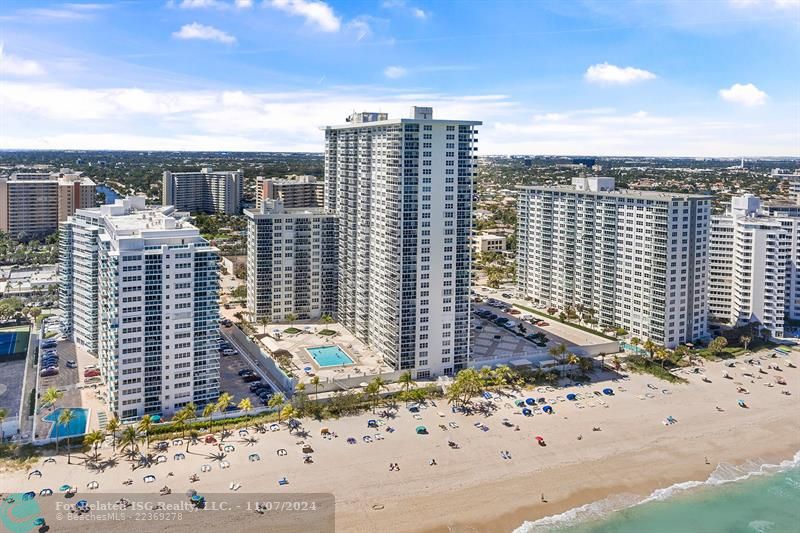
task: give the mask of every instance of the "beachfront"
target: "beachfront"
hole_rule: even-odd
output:
[[[367,413],[338,420],[303,421],[299,434],[281,425],[280,430],[241,435],[236,431],[224,441],[234,448],[226,452],[216,444],[174,445],[164,453],[165,462],[133,470],[120,454],[118,464],[99,473],[82,466],[83,456],[75,456],[69,466],[63,454],[47,465],[41,460],[35,467],[43,475],[28,477],[30,470],[0,473],[3,492],[54,489],[53,498],[64,499],[57,489],[65,483],[78,488],[78,497],[92,493],[87,484],[97,481],[96,493],[157,493],[166,484],[179,499],[189,488],[211,496],[239,486],[237,494],[331,492],[336,498],[336,531],[445,531],[467,526],[479,531],[511,531],[523,523],[613,495],[641,496],[684,480],[706,480],[720,463],[775,462],[792,457],[800,448],[800,399],[800,369],[788,367],[787,360],[800,367],[800,354],[795,352],[788,358],[756,358],[760,366],[747,364],[742,356],[731,369],[722,362],[706,363],[700,374],[683,370],[689,384],[672,386],[644,374],[584,387],[522,391],[513,396],[473,402],[486,407],[471,414],[454,413],[444,400],[431,403],[412,414],[402,403],[387,417]],[[268,518],[252,511],[204,518],[215,528],[231,525],[238,531],[263,531]],[[523,416],[513,400],[544,397],[555,413]],[[188,522],[170,524],[170,531],[197,529]],[[129,523],[104,523],[110,531],[128,530]],[[109,444],[99,449],[104,459],[112,455]],[[324,427],[338,436],[326,438],[321,435]],[[613,396],[601,394],[605,387],[613,389]],[[177,461],[174,455],[183,451],[186,459]],[[377,420],[378,428],[368,427],[368,420]],[[417,426],[425,426],[427,433],[418,435]],[[537,445],[537,435],[543,438],[547,446]],[[567,394],[579,394],[575,401],[567,400]],[[777,363],[781,371],[766,368]],[[787,385],[775,384],[780,377]],[[143,482],[151,474],[155,481]],[[258,453],[259,461],[248,459]]]

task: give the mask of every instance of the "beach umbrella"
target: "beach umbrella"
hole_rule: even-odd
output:
[[[574,393],[570,393],[566,395],[566,398],[571,401],[575,401],[576,400],[576,396]]]
[[[35,498],[35,492],[30,491],[25,493],[24,493],[22,497],[23,500],[30,500]]]
[[[81,508],[86,507],[88,504],[87,500],[81,500],[76,503],[76,507]]]
[[[518,399],[519,400],[515,400],[515,402],[514,402],[517,407],[521,407],[525,405],[525,401],[524,400]]]
[[[522,410],[522,414],[525,416],[531,416],[531,410],[527,408],[523,408]]]
[[[425,426],[417,426],[416,429],[416,433],[419,434],[423,434],[427,433],[427,430]]]
[[[526,404],[529,405],[535,405],[536,401],[532,398],[527,398],[525,401]]]
[[[540,436],[536,436],[535,439],[539,442],[543,442],[544,440],[544,438]]]
[[[541,397],[537,399],[537,402],[540,403],[545,403],[546,401],[547,400],[543,397]]]
[[[72,486],[65,484],[59,488],[60,491],[65,492],[70,490]]]
[[[33,523],[36,526],[42,526],[45,524],[45,520],[43,517],[39,517],[35,519]]]
[[[551,406],[547,405],[546,405],[541,409],[546,413],[552,413],[553,410]]]
[[[151,422],[155,423],[159,423],[161,420],[161,415],[155,414],[150,417]]]
[[[606,388],[602,390],[604,394],[610,396],[614,394],[613,390],[610,388]]]

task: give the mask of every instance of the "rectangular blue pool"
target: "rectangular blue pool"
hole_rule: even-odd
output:
[[[308,351],[320,367],[330,367],[355,364],[354,362],[342,349],[337,346],[324,346],[322,347],[307,348]]]
[[[69,424],[58,426],[58,438],[81,436],[85,434],[87,427],[89,410],[82,408],[69,408],[75,416]],[[45,421],[53,422],[49,437],[56,438],[57,421],[64,408],[58,408],[48,415],[44,417]]]

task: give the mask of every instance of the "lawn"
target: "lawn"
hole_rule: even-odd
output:
[[[284,330],[285,335],[286,334],[296,334],[301,332],[301,330],[297,328],[293,327],[290,327]]]
[[[339,333],[337,331],[329,329],[324,329],[318,333],[319,335],[326,336],[331,336],[336,335]]]

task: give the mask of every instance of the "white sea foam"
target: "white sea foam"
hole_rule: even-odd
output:
[[[774,527],[774,523],[769,521],[763,520],[754,520],[756,521],[751,521],[748,525],[749,528],[758,533],[765,533],[769,531]]]
[[[730,483],[743,481],[752,477],[782,472],[794,468],[800,467],[800,450],[792,458],[777,464],[749,461],[739,466],[719,464],[706,481],[688,481],[675,484],[669,487],[655,490],[644,499],[630,494],[623,494],[609,497],[602,500],[571,509],[557,515],[548,516],[534,521],[527,521],[517,528],[513,533],[538,533],[570,527],[582,522],[598,520],[606,517],[614,512],[649,502],[665,500],[679,494],[696,488],[717,486]],[[771,523],[764,521],[755,521],[750,524],[751,528],[767,527],[756,531],[768,531]]]

